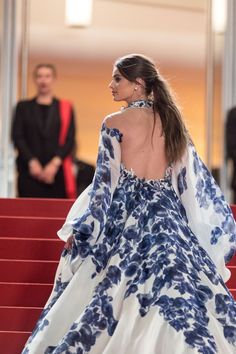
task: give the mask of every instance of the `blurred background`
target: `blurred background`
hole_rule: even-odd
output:
[[[15,196],[15,182],[14,154],[9,137],[9,131],[13,108],[17,100],[34,96],[35,88],[32,79],[32,71],[36,64],[43,62],[56,64],[58,77],[55,89],[56,96],[66,98],[72,101],[76,112],[77,136],[78,147],[77,156],[90,164],[95,164],[97,152],[98,136],[102,120],[109,113],[119,109],[121,104],[113,102],[108,85],[111,79],[113,61],[120,56],[135,52],[144,54],[154,59],[161,73],[168,81],[175,93],[186,123],[199,153],[229,198],[228,183],[229,168],[225,159],[224,136],[224,127],[227,110],[235,104],[235,47],[234,43],[235,27],[234,23],[235,11],[235,1],[191,0],[84,0],[80,3],[91,2],[91,17],[86,26],[69,26],[65,16],[66,0],[0,0],[0,65],[0,136],[1,140],[0,161],[0,196]],[[215,10],[218,5],[221,11]]]

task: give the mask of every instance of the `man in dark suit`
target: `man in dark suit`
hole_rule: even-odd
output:
[[[50,64],[38,64],[34,71],[34,79],[37,90],[37,95],[33,99],[21,101],[17,104],[13,120],[12,129],[12,139],[17,150],[18,154],[17,158],[18,180],[17,184],[19,197],[31,197],[54,198],[76,197],[76,193],[75,189],[76,185],[73,175],[72,166],[70,159],[75,146],[75,122],[73,109],[71,105],[68,101],[56,99],[53,95],[53,86],[56,76],[56,71],[54,66]]]
[[[233,203],[236,204],[236,107],[233,107],[228,113],[227,117],[226,128],[226,146],[227,158],[232,159],[233,165],[233,173],[231,181],[231,187],[233,191]]]

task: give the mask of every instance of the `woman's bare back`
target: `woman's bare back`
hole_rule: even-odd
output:
[[[117,128],[122,133],[121,154],[121,161],[127,170],[132,170],[137,177],[148,179],[160,179],[164,177],[168,164],[165,153],[165,142],[164,137],[162,134],[162,128],[160,118],[156,113],[156,122],[154,128],[154,115],[152,110],[147,108],[128,108],[124,110],[113,114],[107,118],[105,123],[108,128]]]

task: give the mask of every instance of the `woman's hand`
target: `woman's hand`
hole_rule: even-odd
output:
[[[68,238],[66,243],[65,244],[64,249],[69,250],[73,249],[72,248],[73,240],[73,235]]]
[[[48,162],[48,164],[44,167],[42,175],[43,181],[48,184],[50,184],[54,183],[55,177],[57,173],[60,166],[61,166],[62,162],[61,158],[57,156],[56,156]]]
[[[34,158],[32,158],[28,163],[28,167],[30,175],[35,178],[39,180],[41,180],[42,179],[43,171],[42,165],[40,163],[38,159]]]

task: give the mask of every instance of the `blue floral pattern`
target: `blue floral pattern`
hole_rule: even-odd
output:
[[[83,310],[72,320],[70,325],[58,339],[56,343],[47,339],[47,345],[40,351],[47,354],[72,353],[84,354],[105,343],[100,352],[111,353],[115,351],[109,338],[115,337],[121,323],[121,309],[129,303],[134,307],[135,324],[141,322],[154,311],[163,329],[169,326],[175,332],[180,334],[181,348],[185,348],[182,353],[191,353],[214,354],[219,353],[219,342],[224,343],[225,353],[236,353],[236,304],[224,283],[218,267],[211,256],[211,248],[220,246],[223,259],[231,258],[235,251],[236,240],[235,225],[229,208],[210,174],[199,158],[193,146],[189,146],[189,162],[168,169],[164,178],[159,180],[143,180],[124,168],[120,162],[119,147],[123,135],[116,129],[110,129],[103,124],[101,134],[96,171],[86,211],[83,215],[73,221],[74,239],[72,251],[62,253],[67,265],[59,273],[51,299],[45,308],[37,325],[23,352],[33,354],[38,342],[34,339],[47,337],[47,329],[54,325],[50,313],[55,307],[78,272],[83,271],[88,283],[93,281],[94,287]],[[217,216],[217,219],[203,237],[192,228],[191,213],[185,200],[189,192],[194,196],[194,204],[189,206]],[[174,171],[177,171],[177,190],[173,185]],[[131,349],[119,348],[120,353],[127,354]],[[148,328],[143,327],[143,341],[152,339],[144,337]],[[65,277],[66,267],[70,268],[71,274]],[[224,239],[224,251],[220,245]],[[172,346],[178,348],[178,342]]]

